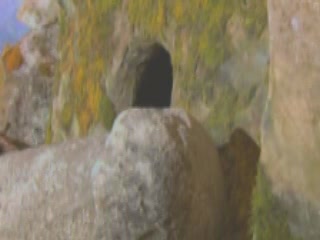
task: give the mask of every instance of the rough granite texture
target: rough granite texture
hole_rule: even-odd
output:
[[[0,130],[3,130],[10,123],[10,127],[7,132],[8,136],[27,143],[30,145],[36,145],[44,143],[50,112],[52,100],[52,90],[55,66],[58,57],[57,48],[57,34],[59,29],[57,24],[53,24],[42,29],[33,30],[26,35],[16,46],[23,56],[24,62],[16,69],[12,71],[4,70],[2,73],[3,81],[0,85],[0,110],[1,108]],[[3,58],[4,65],[9,60]],[[11,61],[17,61],[14,57]]]
[[[269,0],[269,23],[271,67],[270,72],[269,94],[267,107],[262,128],[262,146],[261,161],[264,172],[270,183],[272,192],[280,201],[278,206],[283,206],[292,235],[307,240],[320,239],[320,217],[319,213],[320,205],[319,171],[320,163],[320,152],[319,148],[320,140],[320,127],[319,123],[320,111],[320,104],[318,100],[320,88],[320,57],[319,52],[320,32],[318,26],[320,19],[320,2],[316,0]],[[272,222],[278,215],[273,215],[268,222]]]
[[[117,118],[110,134],[98,137],[79,140],[70,140],[59,145],[45,146],[16,153],[8,153],[0,158],[0,234],[2,240],[39,239],[93,239],[126,239],[130,240],[153,239],[220,240],[219,233],[222,226],[224,197],[224,182],[219,164],[217,152],[212,141],[204,129],[191,117],[180,109],[162,110],[145,110],[133,109],[121,113]]]
[[[33,146],[44,143],[51,109],[53,80],[57,61],[59,56],[58,51],[58,41],[59,25],[57,24],[59,9],[56,1],[46,0],[41,1],[33,0],[27,0],[22,3],[22,6],[18,14],[18,18],[30,27],[30,30],[18,43],[2,53],[0,75],[0,131],[9,126],[7,133],[9,137],[20,140]]]
[[[57,22],[60,9],[58,0],[23,0],[23,3],[17,15],[18,19],[22,22],[29,26],[32,29],[40,29],[47,25],[52,23]]]

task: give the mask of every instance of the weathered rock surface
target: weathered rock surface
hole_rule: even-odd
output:
[[[18,15],[18,19],[25,23],[26,24],[33,29],[37,29],[42,28],[47,25],[52,23],[57,22],[58,18],[59,11],[60,9],[58,0],[24,0],[20,10],[19,9]]]
[[[126,49],[136,39],[142,38],[161,43],[169,53],[172,61],[174,84],[172,95],[172,106],[181,107],[187,110],[208,128],[217,143],[225,143],[235,127],[243,127],[258,143],[260,122],[267,89],[266,79],[268,66],[268,45],[266,0],[252,1],[235,1],[231,3],[224,1],[208,1],[190,0],[187,5],[182,0],[136,1],[115,1],[95,0],[91,1],[65,0],[65,3],[74,3],[74,15],[68,13],[71,11],[63,11],[61,17],[61,63],[58,67],[57,87],[59,91],[54,92],[54,101],[60,103],[52,110],[52,134],[54,141],[66,138],[76,132],[77,126],[82,129],[83,135],[93,126],[102,122],[101,117],[88,114],[91,108],[87,103],[92,101],[99,107],[101,100],[91,101],[92,87],[86,85],[97,84],[106,85],[106,89],[118,113],[119,100],[128,103],[127,98],[135,95],[135,89],[129,86],[121,93],[113,91],[115,85],[123,83],[119,73],[128,74],[129,81],[134,78],[136,63],[130,65],[131,71],[125,72],[129,69],[120,64],[127,60]],[[105,115],[112,116],[114,112],[107,103]],[[135,58],[143,59],[143,54]],[[108,128],[111,124],[103,124]]]
[[[18,139],[31,145],[37,145],[45,142],[45,138],[47,125],[48,123],[52,100],[52,87],[55,68],[58,57],[57,49],[59,28],[57,23],[53,23],[42,27],[31,30],[17,45],[10,48],[2,57],[3,67],[0,78],[0,105],[1,113],[0,128],[3,129],[9,123],[10,127],[7,132],[8,136],[13,138]]]
[[[0,132],[0,155],[7,153],[7,152],[19,150],[28,148],[29,146],[23,142],[20,141],[16,139],[9,138],[7,135],[6,131],[8,130],[9,126],[7,126],[5,130],[2,132]]]
[[[131,109],[120,114],[117,118],[110,135],[66,142],[60,145],[46,146],[17,153],[10,153],[0,157],[0,234],[2,240],[29,239],[182,239],[219,239],[223,213],[224,196],[223,192],[224,182],[216,150],[210,138],[202,127],[191,117],[180,109],[162,110],[147,110]]]
[[[309,240],[320,239],[320,217],[319,213],[320,205],[320,190],[319,186],[320,178],[319,171],[320,161],[320,127],[319,123],[320,111],[319,93],[320,89],[320,83],[319,79],[320,71],[319,51],[320,33],[318,26],[320,19],[320,2],[312,0],[307,1],[293,0],[269,0],[269,19],[271,66],[268,103],[264,118],[262,137],[262,148],[261,159],[263,171],[270,185],[273,196],[278,199],[277,209],[283,209],[285,213],[281,223],[277,222],[280,214],[275,212],[268,219],[260,213],[261,217],[257,219],[257,239],[263,239],[262,235],[268,232],[272,239],[292,239],[296,237]],[[283,238],[272,238],[277,235],[281,236],[280,232],[275,231],[280,226],[284,227],[289,225],[291,237]],[[258,226],[262,221],[269,223]],[[277,226],[272,225],[273,222],[278,223]]]
[[[32,145],[42,144],[45,140],[46,128],[48,123],[51,106],[53,77],[55,64],[57,60],[57,54],[54,49],[57,47],[57,25],[53,25],[44,30],[30,32],[19,44],[25,62],[17,69],[11,72],[6,72],[4,83],[0,89],[0,104],[2,105],[3,113],[1,121],[3,127],[10,122],[10,128],[8,132],[9,136],[20,140]]]
[[[56,79],[53,91],[53,102],[47,137],[47,142],[54,143],[60,142],[70,138],[87,136],[101,130],[105,132],[111,128],[115,115],[113,105],[109,99],[105,85],[105,79],[108,74],[105,70],[107,66],[106,61],[112,61],[113,56],[108,49],[109,42],[107,33],[109,28],[104,18],[106,17],[112,19],[113,15],[109,12],[102,16],[99,12],[114,5],[117,1],[100,1],[98,6],[97,1],[83,2],[76,2],[68,0],[58,1],[62,9],[59,16],[59,24],[60,28],[59,37],[59,48],[60,55]],[[93,9],[99,9],[99,11],[93,11]],[[97,27],[105,25],[103,28]],[[86,31],[86,37],[83,35]],[[70,36],[69,40],[66,39]]]

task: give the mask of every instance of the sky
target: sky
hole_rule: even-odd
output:
[[[17,12],[23,0],[0,0],[0,50],[1,52],[3,48],[6,43],[15,43],[20,40],[22,36],[23,36],[27,33],[28,29],[24,24],[19,21],[16,17]]]

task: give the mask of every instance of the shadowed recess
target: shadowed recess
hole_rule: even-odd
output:
[[[250,224],[249,222],[251,214],[251,200],[253,189],[255,185],[258,166],[258,162],[260,154],[260,148],[248,134],[242,129],[238,128],[233,131],[229,142],[219,147],[219,155],[226,182],[226,199],[227,209],[225,217],[225,225],[226,229],[224,229],[225,235],[223,239],[226,240],[248,240],[253,238],[250,235]]]
[[[173,77],[171,60],[169,52],[159,43],[155,43],[150,46],[150,55],[140,67],[139,71],[141,71],[140,79],[138,79],[133,101],[133,106],[138,107],[169,107],[171,103],[171,98],[173,82]]]
[[[19,140],[15,139],[13,139],[7,136],[7,133],[11,125],[8,123],[5,128],[1,133],[0,131],[0,156],[8,152],[16,150],[22,150],[30,147],[29,145]]]
[[[108,87],[108,95],[112,102],[117,113],[132,107],[153,108],[165,108],[170,107],[173,84],[173,70],[170,53],[166,50],[164,46],[158,42],[148,39],[138,38],[129,42],[120,65],[111,83]]]

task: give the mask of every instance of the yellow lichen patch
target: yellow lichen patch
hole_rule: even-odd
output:
[[[81,136],[85,136],[87,133],[89,129],[90,124],[92,120],[92,118],[89,110],[87,109],[82,109],[82,112],[81,110],[78,117],[79,121],[80,129],[80,134]]]
[[[63,61],[59,64],[57,82],[62,74],[67,74],[71,81],[70,104],[75,107],[73,111],[78,113],[84,111],[84,105],[90,105],[87,110],[100,112],[93,118],[101,120],[102,109],[98,110],[98,100],[88,93],[97,90],[89,85],[104,86],[105,76],[108,76],[115,50],[119,47],[113,28],[116,25],[114,15],[120,11],[127,17],[131,26],[138,34],[158,40],[166,45],[170,51],[174,68],[175,88],[175,103],[179,103],[179,106],[188,106],[195,102],[204,101],[211,107],[212,113],[208,119],[207,124],[211,128],[220,126],[226,123],[225,119],[231,119],[230,115],[235,108],[233,95],[229,100],[218,99],[219,104],[214,104],[216,100],[212,96],[216,71],[221,64],[232,54],[233,44],[226,32],[226,26],[230,17],[236,14],[246,23],[245,30],[250,37],[255,38],[259,30],[263,29],[267,22],[266,13],[266,0],[249,0],[244,2],[235,0],[191,0],[187,1],[179,0],[161,0],[157,1],[135,0],[74,0],[75,15],[60,14],[60,49]],[[220,104],[232,106],[231,111],[222,111]],[[101,88],[102,99],[107,98],[105,90]],[[112,110],[107,103],[107,112],[112,115]],[[201,65],[201,75],[197,70],[197,65]],[[87,86],[92,89],[88,91]],[[87,81],[92,82],[87,85]]]
[[[209,0],[198,0],[198,4],[199,8],[204,8],[208,6]]]
[[[51,64],[47,63],[41,63],[39,66],[39,71],[41,74],[42,75],[47,76],[51,76],[53,75],[53,71],[51,67]]]
[[[92,0],[86,0],[86,3],[89,10],[93,9],[92,8]]]
[[[3,51],[2,56],[3,63],[6,71],[9,73],[17,69],[22,65],[24,61],[19,45],[12,45],[14,46],[7,45]]]
[[[74,94],[78,95],[82,95],[82,90],[84,87],[85,78],[84,73],[84,67],[80,67],[76,69],[76,72],[72,82],[72,90]]]
[[[95,70],[99,72],[103,72],[106,66],[105,65],[105,61],[101,58],[97,58],[99,59],[96,59],[94,64],[95,68]]]
[[[45,144],[50,144],[52,140],[52,131],[50,123],[49,125],[48,123],[49,127],[48,125],[46,129],[45,140]]]
[[[2,60],[3,59],[0,59],[0,90],[3,86],[5,81],[5,75],[6,77],[5,72],[3,65]]]
[[[157,32],[162,30],[164,28],[165,24],[165,5],[164,0],[158,0],[156,6],[154,15],[152,19],[152,27],[153,32]]]
[[[63,89],[59,96],[64,99],[65,103],[63,111],[53,110],[52,114],[56,122],[55,129],[51,129],[52,141],[56,142],[61,140],[59,136],[63,133],[65,137],[70,136],[87,135],[89,128],[93,125],[102,123],[106,128],[110,129],[114,116],[114,111],[103,87],[104,86],[103,77],[107,75],[108,65],[113,55],[113,49],[108,48],[109,43],[108,38],[112,35],[110,23],[112,23],[112,12],[116,6],[122,3],[118,0],[74,0],[75,14],[68,14],[68,11],[62,11],[59,20],[60,27],[59,42],[59,49],[61,53],[61,60],[57,66],[57,74],[54,86],[55,86],[54,97],[58,96],[63,77],[70,80],[68,84]],[[72,129],[70,122],[76,121],[79,125],[80,131]]]
[[[176,0],[178,1],[173,1],[173,13],[174,19],[177,21],[175,22],[180,22],[180,21],[182,18],[184,14],[184,2],[181,0]]]
[[[52,118],[51,118],[52,116],[50,112],[49,117],[49,119],[47,124],[45,136],[45,142],[46,144],[50,144],[52,141],[52,131],[51,122]]]
[[[71,105],[69,104],[65,104],[61,113],[62,122],[64,127],[68,128],[70,126],[73,114],[73,109]]]
[[[87,92],[87,106],[88,110],[92,113],[93,117],[93,120],[97,120],[99,113],[100,108],[100,104],[102,97],[102,93],[103,95],[101,88],[98,83],[91,80],[89,80],[86,82]]]

